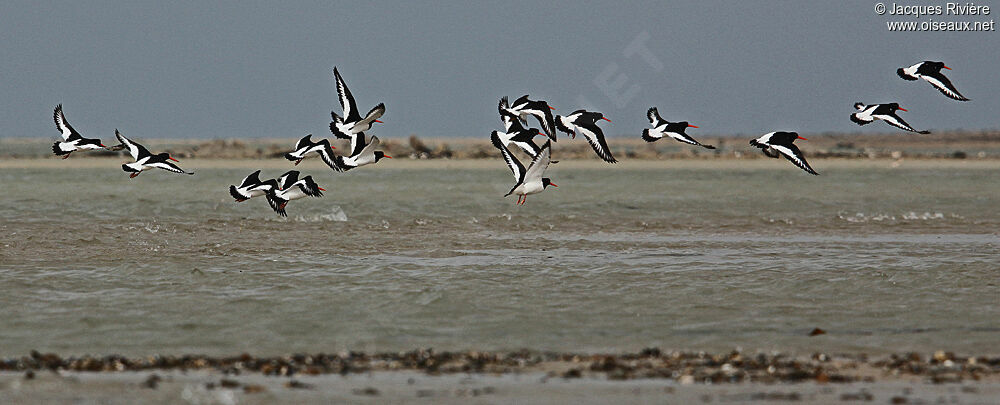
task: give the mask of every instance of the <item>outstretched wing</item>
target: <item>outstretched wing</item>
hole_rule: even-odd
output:
[[[788,160],[803,170],[814,175],[819,175],[809,165],[805,159],[801,151],[794,144],[786,145],[788,146],[783,145],[771,144],[771,148],[772,148],[780,153]]]
[[[929,131],[918,131],[913,128],[900,117],[894,114],[879,115],[886,123],[893,126],[907,131],[914,132],[922,134],[929,134]]]
[[[611,163],[618,163],[612,155],[609,147],[607,144],[602,130],[595,123],[592,125],[576,125],[579,131],[586,139],[598,156],[605,161]]]
[[[652,107],[647,110],[647,117],[650,123],[651,124],[655,126],[658,122],[663,121],[663,119],[659,116],[658,112],[657,107]]]
[[[374,121],[378,119],[384,115],[386,109],[384,103],[380,103],[374,107],[366,114],[365,118],[360,121],[357,125],[362,126],[360,127],[368,126]]]
[[[961,95],[947,77],[939,72],[921,75],[921,77],[946,96],[955,100],[962,101],[969,101],[969,99]]]
[[[132,141],[124,136],[116,129],[115,134],[120,143],[125,146],[128,150],[133,159],[137,161],[142,158],[152,154],[143,146],[139,144]]]
[[[268,203],[274,212],[283,217],[287,217],[285,209],[285,205],[288,201],[276,196],[276,191],[272,189],[267,191],[266,195],[266,199]]]
[[[57,128],[59,130],[64,141],[68,141],[77,138],[83,138],[75,129],[74,130],[66,120],[62,109],[62,105],[60,104],[55,107],[53,118]]]
[[[256,171],[245,177],[238,188],[246,188],[251,186],[256,185],[261,183],[259,176],[261,170],[256,170]]]
[[[361,119],[359,112],[357,110],[357,106],[354,98],[336,67],[334,67],[334,72],[339,99],[341,105],[343,109],[343,116],[345,121],[350,122],[355,122]]]
[[[527,169],[523,179],[524,183],[535,181],[540,181],[550,163],[551,145],[551,141],[547,141],[541,148],[541,151],[535,156]]]
[[[165,170],[176,173],[183,174],[193,175],[193,172],[187,172],[170,162],[155,162],[153,163],[147,163],[148,166],[159,168]]]
[[[520,183],[524,178],[526,170],[522,164],[513,156],[508,148],[504,145],[496,130],[491,133],[491,140],[494,146],[499,149],[505,161],[512,172],[512,174],[517,182]],[[537,154],[535,158],[537,160]]]

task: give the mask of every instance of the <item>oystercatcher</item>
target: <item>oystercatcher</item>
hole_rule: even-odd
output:
[[[62,135],[63,141],[58,141],[53,144],[52,149],[55,155],[60,156],[64,159],[68,158],[72,152],[79,150],[87,150],[102,149],[106,148],[99,139],[84,138],[68,123],[64,115],[61,103],[55,107],[53,117],[57,128]]]
[[[590,112],[580,109],[565,117],[556,115],[555,120],[556,128],[571,135],[574,139],[577,131],[581,132],[598,156],[605,161],[611,163],[617,163],[610,150],[606,142],[603,132],[597,125],[597,121],[602,119],[611,122],[611,120],[604,117],[602,113],[598,112]]]
[[[685,133],[687,128],[698,128],[697,126],[691,125],[686,121],[676,122],[670,122],[661,118],[656,107],[651,107],[647,112],[647,117],[653,127],[652,129],[643,129],[642,135],[642,139],[648,142],[654,142],[666,136],[681,142],[699,146],[709,149],[716,149],[711,145],[702,144],[692,138]]]
[[[750,145],[760,148],[768,156],[777,159],[779,155],[783,156],[788,160],[803,170],[814,175],[819,175],[809,166],[802,152],[792,143],[797,139],[807,140],[801,137],[795,132],[779,132],[768,133],[756,139],[749,141]]]
[[[317,142],[312,142],[310,133],[297,142],[293,151],[284,155],[287,160],[292,161],[297,165],[303,160],[308,153],[315,152],[333,154],[331,149],[337,149],[331,145],[327,139],[323,139]]]
[[[505,146],[506,145],[514,144],[523,150],[529,155],[535,157],[541,149],[534,143],[533,138],[539,135],[546,136],[536,128],[525,129],[521,123],[519,116],[510,110],[507,104],[507,97],[502,97],[498,105],[498,110],[501,120],[504,124],[505,128],[505,132],[497,132]]]
[[[506,110],[516,115],[523,124],[526,124],[526,117],[530,115],[535,117],[539,122],[545,132],[552,141],[557,141],[557,134],[555,130],[554,118],[551,111],[556,109],[549,106],[547,102],[542,100],[529,100],[529,95],[525,95],[515,100]]]
[[[517,182],[512,188],[504,197],[514,194],[519,196],[518,200],[515,204],[524,205],[527,195],[539,193],[549,186],[559,187],[546,177],[542,177],[550,162],[551,145],[551,141],[547,141],[541,148],[540,152],[534,157],[527,169],[515,158],[504,144],[496,130],[491,133],[491,140],[494,146],[499,149]]]
[[[299,180],[294,180],[299,172],[295,172],[295,176],[282,176],[285,180],[280,190],[277,190],[272,188],[266,191],[266,199],[273,210],[280,216],[287,216],[285,208],[289,201],[304,198],[308,196],[315,197],[323,197],[322,191],[326,191],[315,183],[311,176],[307,176]]]
[[[236,202],[242,202],[252,198],[264,195],[270,190],[278,188],[278,182],[274,179],[270,179],[262,182],[259,178],[261,170],[257,170],[246,177],[242,180],[239,186],[231,185],[229,189],[230,195],[234,198]]]
[[[193,175],[193,172],[187,172],[183,170],[169,161],[178,162],[166,152],[153,155],[143,146],[125,137],[116,129],[115,134],[118,139],[128,150],[135,162],[124,164],[122,166],[123,171],[130,173],[130,179],[136,177],[144,171],[154,168],[158,168],[176,173]]]
[[[896,110],[907,111],[906,109],[900,107],[898,103],[876,104],[868,105],[858,102],[853,105],[859,111],[850,115],[851,120],[861,126],[868,124],[877,120],[883,120],[888,124],[901,129],[922,134],[929,134],[931,131],[917,131],[896,114]]]
[[[960,94],[951,82],[941,71],[942,68],[952,70],[942,62],[924,61],[908,67],[897,69],[897,75],[905,80],[912,81],[923,79],[929,83],[947,97],[960,101],[969,101],[969,99]]]
[[[320,154],[326,164],[336,171],[347,171],[357,167],[375,163],[384,158],[393,158],[390,156],[381,151],[374,150],[380,145],[380,141],[377,136],[372,136],[366,142],[366,137],[364,133],[358,133],[352,139],[353,148],[351,156],[334,156],[323,151]]]
[[[364,118],[361,117],[355,100],[353,96],[336,67],[334,67],[334,74],[340,103],[343,109],[343,117],[331,111],[333,120],[330,124],[331,131],[339,138],[346,139],[355,134],[369,130],[374,122],[383,123],[378,120],[385,112],[385,107],[383,103],[380,103],[370,110]]]

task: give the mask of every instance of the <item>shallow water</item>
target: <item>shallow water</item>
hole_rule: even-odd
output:
[[[624,351],[657,345],[666,349],[819,351],[876,353],[946,349],[966,353],[996,352],[1000,336],[1000,236],[1000,189],[996,165],[894,168],[842,163],[815,178],[787,164],[685,168],[557,164],[548,172],[559,187],[530,197],[522,208],[501,197],[510,188],[511,176],[500,161],[477,168],[451,168],[431,163],[394,169],[391,162],[340,174],[306,164],[302,170],[329,191],[325,198],[291,201],[288,220],[275,216],[261,198],[234,204],[226,189],[252,170],[204,168],[191,177],[149,172],[131,181],[115,167],[0,169],[0,326],[0,355],[22,355],[32,349],[65,353],[187,353],[228,354],[247,351],[262,355],[303,351],[435,349]],[[826,335],[807,337],[815,326],[828,331]],[[267,169],[262,175],[275,177],[285,169]]]

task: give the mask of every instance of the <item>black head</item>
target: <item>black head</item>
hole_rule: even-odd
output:
[[[168,152],[164,152],[156,155],[159,159],[163,161],[170,160],[177,162],[178,160],[171,157]]]
[[[930,61],[926,61],[928,62],[925,62],[928,66],[938,71],[943,68],[951,70],[942,62]]]
[[[893,111],[900,110],[907,111],[904,109],[902,109],[898,103],[887,103],[889,104],[885,104],[885,106]]]
[[[551,182],[550,178],[542,178],[543,189],[548,187],[549,186],[558,187],[557,185]]]
[[[80,144],[91,145],[98,146],[96,147],[106,148],[106,146],[98,139],[90,139],[84,138],[80,143]]]
[[[857,102],[854,104],[854,108],[860,111],[860,110],[864,110],[866,107],[865,103]]]
[[[383,158],[387,158],[391,159],[392,157],[387,155],[382,151],[376,151],[375,153],[374,151],[375,161],[376,162],[377,162]]]

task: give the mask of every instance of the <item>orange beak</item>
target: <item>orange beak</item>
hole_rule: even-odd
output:
[[[553,107],[549,106],[549,108],[552,110],[557,110]]]
[[[392,159],[392,157],[388,155],[383,155],[384,158],[387,158]]]
[[[952,70],[952,69],[948,67],[943,65],[943,68],[950,70]]]
[[[905,108],[900,107],[899,110],[903,111],[907,111],[909,110],[903,109]]]
[[[180,162],[178,160],[171,157],[168,157],[168,159],[176,162]]]
[[[798,136],[797,139],[808,140],[807,138],[804,138],[800,136]]]
[[[611,122],[611,120],[605,117],[602,117],[602,119],[607,120],[605,121]]]
[[[318,187],[317,186],[318,190],[322,191],[326,191],[324,188]]]
[[[376,119],[376,120],[373,121],[379,123],[384,123],[381,121]]]
[[[549,185],[554,187],[558,187],[555,183],[551,183],[550,181]]]
[[[100,146],[105,148],[107,147],[103,144],[100,144]]]
[[[700,128],[697,126],[688,124],[688,127],[695,128]]]

